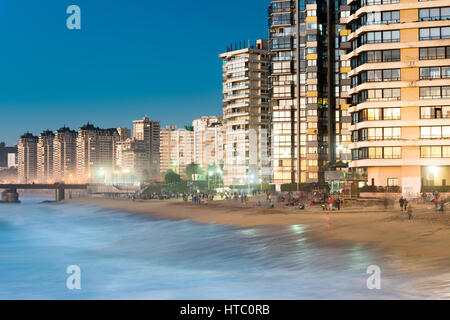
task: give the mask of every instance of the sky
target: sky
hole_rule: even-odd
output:
[[[222,64],[218,54],[224,52],[230,43],[267,38],[267,4],[271,1],[261,0],[229,0],[225,1],[203,0],[190,1],[182,0],[38,0],[0,0],[0,33],[1,37],[0,64],[0,140],[12,145],[18,141],[19,136],[28,131],[36,135],[46,129],[55,130],[65,125],[75,129],[88,122],[101,127],[132,127],[132,121],[147,115],[153,120],[160,120],[162,126],[173,124],[180,126],[190,125],[193,119],[206,115],[221,115],[222,81]],[[81,10],[81,30],[69,30],[65,23],[69,16],[66,12],[69,5],[78,5]]]

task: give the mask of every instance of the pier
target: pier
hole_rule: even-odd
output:
[[[18,190],[55,190],[55,201],[61,201],[65,200],[65,190],[87,190],[88,184],[64,184],[56,183],[54,184],[0,184],[0,190],[4,190],[1,194],[1,202],[6,203],[20,203]]]

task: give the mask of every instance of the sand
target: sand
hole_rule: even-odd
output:
[[[206,205],[197,205],[179,200],[135,200],[117,200],[93,198],[79,198],[65,201],[67,203],[99,206],[105,209],[112,209],[130,212],[151,214],[156,217],[168,219],[188,219],[202,223],[212,223],[230,225],[243,228],[261,226],[308,225],[308,238],[314,241],[322,241],[328,244],[362,243],[379,250],[392,265],[407,272],[432,272],[436,274],[448,272],[450,265],[450,211],[446,213],[436,212],[432,203],[412,205],[414,218],[410,221],[406,214],[401,212],[397,203],[386,210],[372,201],[362,202],[358,204],[347,203],[341,211],[324,212],[320,207],[307,207],[305,211],[286,207],[280,205],[273,209],[255,206],[256,199],[252,200],[250,204],[244,205],[237,201],[214,201]]]

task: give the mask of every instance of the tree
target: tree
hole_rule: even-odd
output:
[[[186,170],[186,176],[190,179],[192,179],[192,176],[196,174],[200,174],[202,173],[202,169],[201,169],[200,165],[199,165],[195,163],[190,163],[192,164],[187,165]]]
[[[181,179],[180,175],[176,174],[173,170],[168,170],[165,175],[165,181],[167,184],[171,184],[180,182],[181,180]]]

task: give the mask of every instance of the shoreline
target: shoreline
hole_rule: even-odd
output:
[[[214,201],[201,206],[179,200],[162,201],[158,200],[123,200],[96,198],[79,198],[64,201],[63,203],[82,205],[93,205],[109,210],[118,210],[132,213],[145,214],[150,214],[158,218],[174,220],[189,220],[201,223],[210,223],[228,225],[243,228],[272,226],[308,225],[308,238],[312,241],[318,241],[327,245],[356,244],[363,244],[380,252],[394,268],[409,273],[446,273],[450,264],[450,213],[436,213],[432,204],[414,204],[414,219],[409,221],[406,214],[401,212],[396,206],[386,209],[373,205],[345,207],[341,211],[323,212],[320,207],[309,207],[305,210],[296,210],[292,208],[282,207],[271,209],[249,205],[244,207],[240,203],[232,200],[226,201]]]

